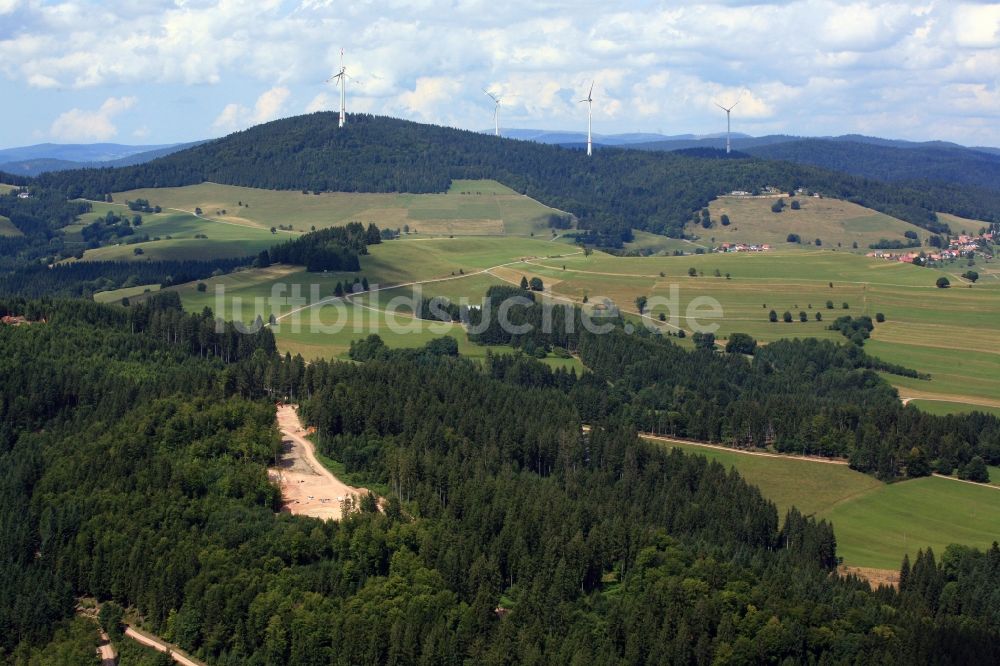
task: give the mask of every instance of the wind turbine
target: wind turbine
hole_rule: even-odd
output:
[[[341,48],[341,66],[339,72],[327,80],[327,84],[331,81],[336,81],[340,88],[340,106],[339,127],[344,127],[346,122],[346,82],[349,77],[346,73],[346,68],[344,64],[344,50]]]
[[[483,92],[492,99],[495,105],[494,115],[495,123],[495,136],[500,137],[499,111],[501,102],[501,97],[483,88]]]
[[[592,155],[592,93],[594,86],[594,82],[592,82],[587,98],[579,101],[579,103],[588,103],[588,122],[587,145],[587,155],[590,156]]]
[[[726,112],[727,120],[726,149],[728,155],[731,151],[731,142],[730,138],[731,128],[730,118],[732,109],[741,102],[741,96],[728,108],[721,105],[722,104],[715,103],[718,107]]]

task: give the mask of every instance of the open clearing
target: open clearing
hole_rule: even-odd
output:
[[[338,479],[317,460],[314,446],[307,438],[294,406],[282,405],[277,408],[277,418],[284,451],[276,467],[268,470],[269,478],[280,485],[283,502],[283,510],[294,515],[304,515],[329,520],[338,520],[343,516],[342,507],[344,500],[358,501],[365,490],[349,486]]]
[[[258,229],[289,225],[298,233],[352,222],[375,223],[378,227],[403,230],[406,226],[417,235],[532,235],[549,237],[548,216],[559,212],[493,181],[455,181],[447,194],[328,193],[310,194],[294,191],[274,191],[206,183],[187,187],[133,190],[112,195],[116,203],[143,198],[153,205],[193,212],[200,207],[205,217]]]
[[[0,236],[19,236],[23,235],[21,231],[6,217],[0,215]]]
[[[868,251],[868,246],[882,239],[905,241],[904,232],[915,231],[922,240],[931,235],[926,230],[898,219],[843,200],[825,198],[821,199],[800,196],[794,199],[800,202],[801,210],[791,210],[788,206],[782,213],[774,213],[771,208],[776,198],[751,198],[721,197],[711,202],[709,209],[714,225],[708,230],[690,223],[685,229],[686,233],[700,236],[702,242],[714,236],[716,243],[768,243],[774,246],[785,246],[788,233],[799,234],[802,244],[814,246],[815,239],[820,238],[825,248],[840,247],[850,251],[854,242],[858,242],[858,251]],[[723,226],[720,221],[723,214],[729,215],[731,225]],[[791,199],[786,197],[785,202],[790,205]]]
[[[847,565],[897,570],[904,554],[908,553],[912,562],[918,549],[932,547],[939,555],[948,543],[960,543],[986,548],[1000,535],[1000,492],[994,489],[937,477],[930,477],[887,484],[842,465],[825,464],[803,459],[766,457],[672,441],[657,440],[668,446],[706,456],[738,471],[749,482],[759,487],[765,496],[775,502],[781,515],[793,504],[805,514],[827,519],[834,524],[839,554]]]

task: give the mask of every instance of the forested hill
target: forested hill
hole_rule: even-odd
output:
[[[740,148],[753,155],[766,159],[782,160],[824,168],[883,181],[913,184],[919,181],[959,184],[1000,191],[1000,155],[951,145],[919,144],[908,147],[885,145],[864,141],[838,141],[822,139],[803,139],[791,142]]]
[[[43,174],[37,183],[59,188],[70,197],[84,196],[98,198],[107,193],[145,187],[181,186],[207,181],[261,188],[331,191],[404,192],[444,192],[453,178],[492,178],[554,207],[574,213],[599,244],[616,245],[629,238],[632,227],[679,237],[692,214],[718,195],[735,189],[750,190],[771,186],[787,189],[802,186],[856,202],[931,229],[937,225],[935,210],[983,220],[1000,220],[1000,193],[946,189],[909,189],[803,165],[750,158],[720,159],[725,156],[703,157],[607,148],[591,159],[580,151],[388,118],[353,114],[344,129],[338,128],[335,113],[318,113],[270,122],[148,163],[117,169],[92,169]]]
[[[146,627],[211,664],[222,666],[390,664],[682,664],[997,663],[1000,657],[999,549],[948,548],[938,560],[929,550],[901,571],[901,590],[871,590],[862,582],[833,575],[836,543],[831,525],[790,510],[783,519],[758,490],[718,463],[641,442],[630,429],[597,425],[583,435],[579,411],[546,365],[521,357],[524,372],[501,372],[507,361],[474,362],[424,350],[400,350],[359,364],[277,356],[269,329],[237,337],[229,325],[219,333],[210,313],[185,314],[175,293],[127,309],[81,301],[0,301],[0,314],[24,315],[31,324],[0,327],[0,548],[0,665],[95,663],[93,645],[81,647],[81,658],[44,658],[42,651],[84,596],[131,609]],[[294,395],[321,448],[387,492],[383,512],[371,497],[343,521],[332,522],[275,512],[281,501],[264,468],[279,451],[273,400]],[[529,375],[549,380],[526,386]]]

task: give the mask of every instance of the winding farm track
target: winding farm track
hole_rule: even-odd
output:
[[[463,274],[402,283],[377,287],[361,293],[368,294],[413,286],[457,280],[487,274],[495,276],[490,272],[496,269],[526,263],[528,258],[524,258],[508,262],[484,269]],[[344,300],[350,297],[331,296],[295,309],[276,317],[274,321],[279,321],[300,312],[340,300]],[[575,252],[559,256],[572,256],[583,252]]]

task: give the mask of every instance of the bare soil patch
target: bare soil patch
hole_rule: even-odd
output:
[[[275,467],[269,470],[269,478],[280,486],[283,500],[283,511],[296,515],[305,515],[326,520],[338,520],[343,516],[345,500],[351,500],[356,506],[362,494],[368,492],[363,489],[351,487],[338,479],[317,460],[314,444],[306,437],[309,433],[304,429],[293,405],[279,405],[277,409],[278,424],[282,435],[283,453]]]

